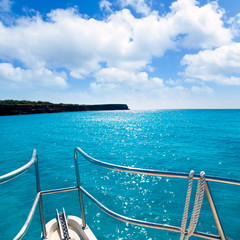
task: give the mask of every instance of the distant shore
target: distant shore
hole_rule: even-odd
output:
[[[106,111],[125,110],[129,110],[127,104],[108,104],[90,105],[68,104],[62,104],[64,103],[56,104],[48,102],[44,102],[40,101],[36,102],[32,101],[28,101],[22,100],[24,101],[10,100],[0,100],[0,116],[9,115],[18,115],[31,114],[48,113],[69,112],[91,111]]]

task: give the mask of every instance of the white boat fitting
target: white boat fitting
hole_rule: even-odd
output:
[[[88,226],[87,224],[85,228],[83,228],[82,221],[79,217],[73,216],[69,216],[65,217],[65,213],[64,208],[62,213],[58,213],[58,210],[57,213],[57,218],[53,219],[46,224],[46,228],[47,236],[43,239],[50,240],[80,240],[97,240],[97,239],[91,230]]]
[[[124,222],[141,226],[180,233],[180,240],[186,240],[193,236],[206,239],[218,239],[225,240],[227,239],[223,230],[221,222],[216,208],[212,196],[208,182],[215,182],[240,186],[240,181],[236,180],[218,177],[206,176],[204,172],[196,176],[192,170],[190,174],[155,170],[134,168],[111,164],[95,159],[86,154],[83,150],[77,147],[74,152],[74,157],[77,185],[78,186],[51,190],[42,191],[40,187],[40,182],[38,166],[38,159],[36,150],[33,151],[32,158],[28,163],[16,170],[1,176],[0,177],[0,184],[4,183],[20,175],[25,172],[34,164],[35,166],[37,193],[31,209],[25,223],[14,239],[15,240],[21,239],[25,234],[29,227],[37,206],[39,205],[42,233],[42,239],[55,240],[69,240],[67,239],[76,240],[80,239],[87,240],[95,240],[97,239],[86,224],[82,193],[86,196],[105,213],[114,218]],[[127,217],[112,211],[105,206],[96,199],[85,189],[81,186],[78,161],[78,154],[80,154],[88,161],[101,167],[116,171],[128,172],[128,173],[149,175],[153,176],[188,179],[189,181],[186,197],[181,226],[173,226],[165,224],[144,221]],[[81,219],[75,216],[70,216],[66,217],[64,209],[61,214],[57,212],[57,218],[45,223],[42,199],[43,196],[67,191],[78,191],[81,213]],[[204,193],[206,195],[219,235],[217,235],[195,231],[202,203]],[[197,180],[198,184],[196,192],[194,206],[190,223],[188,228],[186,228],[187,218],[192,187],[193,180]],[[181,212],[178,216],[182,216]]]

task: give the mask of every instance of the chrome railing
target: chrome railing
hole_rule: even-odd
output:
[[[37,192],[35,199],[26,221],[23,226],[14,239],[15,240],[21,239],[24,235],[29,227],[34,214],[36,209],[37,204],[39,205],[40,217],[41,221],[42,233],[42,238],[45,239],[47,235],[44,216],[42,201],[42,196],[50,194],[54,194],[62,192],[74,191],[78,190],[79,196],[81,215],[84,229],[86,226],[85,215],[82,194],[83,193],[94,203],[103,211],[110,216],[121,221],[141,226],[153,228],[175,232],[182,232],[180,227],[144,221],[127,217],[112,211],[102,204],[87,191],[81,186],[80,179],[78,159],[78,153],[80,153],[84,158],[93,163],[104,168],[117,171],[121,171],[131,173],[165,177],[182,178],[188,179],[189,174],[185,173],[181,173],[161,171],[145,169],[134,168],[111,164],[92,158],[79,148],[75,148],[74,155],[75,168],[76,174],[77,186],[65,188],[50,190],[41,191],[40,184],[39,172],[38,167],[38,160],[36,150],[33,151],[32,157],[30,161],[26,164],[20,168],[7,174],[0,176],[0,184],[4,183],[20,175],[25,172],[35,163],[35,169]],[[215,182],[231,184],[236,185],[240,185],[240,181],[230,179],[214,177],[210,176],[206,176],[206,181],[205,192],[218,230],[219,236],[211,234],[194,231],[193,236],[194,236],[206,239],[219,239],[226,240],[226,239],[210,190],[207,182]],[[200,175],[196,175],[193,179],[200,179]],[[185,230],[185,234],[187,234],[189,230]]]
[[[168,177],[179,178],[183,178],[188,179],[189,177],[189,173],[184,173],[172,172],[155,170],[145,169],[135,168],[122,166],[108,163],[98,160],[92,157],[91,157],[78,147],[75,150],[75,156],[78,151],[84,158],[93,163],[97,165],[108,169],[113,170],[131,173],[148,175],[155,176]],[[213,182],[225,183],[235,185],[239,185],[240,187],[240,181],[231,179],[217,177],[209,176],[205,176],[206,180],[206,181]],[[200,179],[200,175],[194,175],[194,179]]]
[[[46,237],[46,232],[44,216],[43,212],[42,201],[42,196],[40,186],[40,182],[38,166],[38,159],[36,150],[34,148],[31,159],[28,163],[21,167],[11,172],[4,175],[0,176],[0,184],[6,183],[7,182],[19,176],[31,168],[31,166],[35,165],[35,175],[36,179],[37,193],[31,209],[28,216],[26,221],[21,229],[15,237],[14,240],[17,240],[22,238],[25,234],[28,228],[29,227],[35,212],[37,204],[39,205],[39,209],[40,213],[41,221],[43,236]]]
[[[27,232],[28,228],[29,227],[35,212],[37,204],[39,203],[39,200],[41,196],[40,192],[39,194],[38,192],[35,198],[34,202],[28,216],[26,221],[25,223],[19,232],[15,237],[13,240],[17,240],[22,238],[25,234]]]
[[[148,175],[155,176],[167,177],[178,178],[182,178],[189,179],[189,173],[181,173],[162,171],[146,169],[142,169],[122,166],[108,163],[95,159],[86,154],[82,149],[76,147],[75,152],[75,167],[78,168],[77,152],[80,153],[84,158],[90,162],[95,164],[101,167],[116,171],[119,171],[131,173]],[[219,235],[219,236],[211,234],[194,231],[193,236],[208,239],[217,239],[226,240],[226,238],[216,209],[210,190],[209,186],[207,182],[214,182],[230,184],[235,185],[240,185],[240,181],[236,180],[223,178],[210,176],[205,176],[206,182],[205,191],[210,208],[213,215],[214,219]],[[179,227],[163,224],[153,223],[145,221],[130,218],[121,215],[112,211],[107,208],[96,199],[79,184],[78,186],[80,190],[102,210],[110,216],[119,220],[125,222],[141,226],[160,229],[175,232],[181,232],[181,228]],[[82,204],[81,206],[82,218],[85,219],[84,214],[84,208]],[[195,175],[193,179],[200,179],[200,175]],[[185,234],[189,233],[186,229]],[[78,172],[77,177],[78,178],[79,173]]]
[[[31,159],[28,163],[21,167],[11,172],[4,175],[0,176],[0,184],[2,184],[15,178],[27,171],[36,161],[36,150],[33,150],[32,158]]]

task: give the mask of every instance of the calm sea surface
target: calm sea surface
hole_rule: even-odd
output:
[[[95,158],[111,163],[134,167],[183,172],[189,173],[192,168],[198,174],[203,170],[209,175],[232,178],[240,180],[240,110],[166,110],[162,111],[92,112],[45,114],[0,117],[0,176],[21,166],[30,160],[34,147],[39,155],[39,167],[42,190],[61,188],[76,185],[73,154],[75,147],[79,147]],[[99,168],[80,157],[79,165],[82,185],[95,197],[110,209],[120,214],[147,221],[180,226],[183,212],[188,181],[184,179],[180,180],[122,173]],[[34,167],[27,172],[14,180],[0,186],[0,208],[1,218],[0,227],[1,239],[12,239],[20,229],[25,221],[36,194]],[[179,239],[180,234],[145,228],[123,223],[109,217],[84,197],[86,212],[86,220],[98,239],[158,239],[162,240]],[[209,183],[226,235],[232,239],[240,239],[240,187],[216,183]],[[43,196],[43,203],[46,222],[55,217],[56,207],[59,211],[64,207],[67,214],[80,216],[80,211],[77,192]],[[196,230],[218,234],[205,196],[204,201]],[[41,228],[38,208],[29,229],[24,239],[40,239]]]

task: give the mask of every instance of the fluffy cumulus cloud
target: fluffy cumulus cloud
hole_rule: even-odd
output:
[[[44,68],[39,68],[32,70],[26,70],[19,67],[12,67],[14,66],[8,63],[0,63],[0,78],[3,85],[9,85],[9,84],[13,87],[20,85],[26,88],[26,87],[31,88],[35,86],[42,87],[54,87],[65,88],[67,87],[66,78],[66,74],[62,72],[63,73],[57,73]],[[34,78],[34,83],[33,81]]]
[[[122,89],[125,91],[129,91],[127,90],[134,91],[154,89],[160,89],[164,87],[164,84],[162,79],[156,77],[150,78],[146,72],[141,72],[137,73],[131,72],[125,70],[121,70],[114,68],[106,68],[99,71],[96,75],[96,77],[97,81],[91,85],[92,88],[98,90],[103,88],[113,90],[114,88],[120,90],[118,89]]]
[[[183,47],[190,48],[207,48],[219,46],[226,44],[230,42],[232,38],[232,34],[230,30],[225,28],[222,19],[224,13],[223,9],[220,9],[216,3],[209,3],[201,7],[198,6],[196,0],[178,0],[171,5],[171,13],[168,14],[168,19],[173,30],[179,40]]]
[[[196,0],[178,0],[172,3],[170,10],[167,14],[161,15],[156,11],[152,11],[149,2],[142,0],[122,0],[118,1],[124,9],[117,11],[111,9],[111,2],[103,0],[99,3],[102,10],[106,10],[109,14],[106,18],[99,20],[83,16],[75,9],[59,9],[51,11],[44,20],[40,15],[32,17],[22,17],[16,20],[14,25],[5,25],[0,22],[0,80],[6,85],[18,85],[26,84],[31,86],[54,87],[65,88],[69,83],[68,77],[82,80],[91,78],[90,88],[93,92],[99,89],[130,89],[134,92],[139,91],[153,92],[158,90],[163,93],[164,88],[167,93],[169,90],[161,76],[154,76],[154,70],[151,65],[154,58],[163,57],[167,50],[194,49],[201,49],[200,53],[193,55],[186,55],[181,62],[186,67],[185,76],[189,78],[197,78],[201,80],[227,84],[239,84],[239,57],[239,45],[233,43],[233,30],[225,27],[222,18],[225,12],[218,7],[217,3],[210,3],[200,6]],[[144,14],[139,17],[134,16],[129,9],[124,8],[130,5],[136,12]],[[174,91],[182,91],[183,87],[171,85]],[[191,91],[200,92],[202,88],[194,87]],[[12,1],[2,0],[0,6],[6,4]],[[207,87],[204,92],[212,92]],[[153,71],[150,78],[150,68]],[[16,61],[21,64],[16,66]]]
[[[226,85],[240,85],[240,43],[233,43],[229,45],[225,45],[214,50],[207,50],[201,51],[197,54],[187,55],[186,54],[182,60],[182,64],[187,66],[184,74],[188,77],[199,79],[203,81],[210,81]]]

